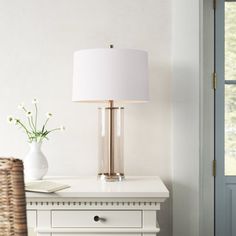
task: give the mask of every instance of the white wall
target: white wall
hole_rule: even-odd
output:
[[[171,31],[171,0],[166,0],[69,0],[0,0],[0,86],[0,145],[1,155],[24,158],[28,150],[26,138],[20,131],[6,123],[6,115],[11,114],[20,116],[20,112],[15,110],[19,102],[23,101],[28,104],[34,96],[40,100],[40,113],[43,117],[45,112],[50,111],[55,115],[50,123],[51,127],[62,124],[66,125],[66,132],[52,135],[49,141],[44,142],[43,149],[49,161],[49,175],[95,175],[97,164],[96,154],[97,150],[97,114],[96,105],[88,104],[76,104],[71,102],[72,71],[72,55],[75,50],[84,48],[107,47],[112,43],[118,48],[134,48],[143,49],[149,51],[150,67],[150,87],[151,101],[147,104],[126,105],[125,122],[125,167],[127,175],[160,175],[170,188],[171,167],[170,156],[170,61]],[[165,213],[161,213],[162,235],[170,235],[171,230],[169,201],[165,207]],[[191,68],[184,73],[193,74]],[[183,59],[187,61],[187,54]]]
[[[172,1],[172,149],[173,185],[173,236],[214,236],[214,179],[212,175],[212,161],[214,158],[214,94],[211,83],[212,75],[214,68],[214,17],[213,4],[212,0],[180,0],[176,1]]]
[[[180,0],[172,2],[172,77],[173,82],[172,89],[172,107],[173,111],[172,122],[172,152],[173,174],[173,228],[174,236],[195,236],[199,235],[199,109],[200,53],[200,1],[192,0]]]

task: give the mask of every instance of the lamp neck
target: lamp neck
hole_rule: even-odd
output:
[[[109,100],[109,108],[113,108],[114,106],[114,101],[113,100]]]

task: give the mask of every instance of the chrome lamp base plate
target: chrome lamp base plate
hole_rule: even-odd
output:
[[[98,179],[102,180],[100,181],[109,182],[118,182],[123,181],[125,177],[124,178],[124,174],[120,173],[111,173],[113,174],[105,173],[101,173],[99,174],[98,175]]]

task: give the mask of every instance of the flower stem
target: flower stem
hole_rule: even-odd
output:
[[[30,118],[28,116],[28,122],[31,129],[33,132],[34,129],[30,121]]]
[[[31,115],[30,120],[33,127],[33,129],[36,133],[36,127],[33,121],[33,117]]]
[[[38,111],[37,104],[35,104],[35,130],[37,130],[37,121]]]
[[[49,120],[49,118],[47,118],[44,125],[43,124],[42,132],[44,132],[44,130]]]
[[[30,133],[24,124],[19,120],[18,121],[18,122],[25,131],[29,139],[30,139],[29,133],[30,135]]]
[[[60,130],[60,128],[57,128],[53,129],[49,131],[48,130],[48,134],[54,131]]]
[[[33,132],[34,129],[34,125],[32,125],[29,117],[28,118],[28,122],[30,127]],[[24,106],[23,108],[22,108],[25,113],[27,114],[28,111],[27,110]],[[20,122],[19,121],[19,123],[20,123]]]

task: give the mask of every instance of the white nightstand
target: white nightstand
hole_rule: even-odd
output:
[[[169,197],[169,192],[159,177],[126,177],[126,180],[122,182],[104,183],[96,179],[96,177],[89,178],[81,177],[56,177],[52,178],[46,178],[47,180],[56,181],[70,185],[72,187],[53,194],[29,193],[26,194],[27,200],[27,205],[28,225],[36,230],[39,236],[101,236],[105,234],[111,236],[126,236],[130,235],[137,236],[155,236],[160,230],[156,217],[157,210],[160,210],[160,203]]]

